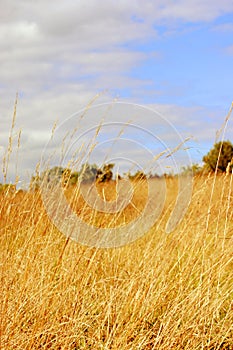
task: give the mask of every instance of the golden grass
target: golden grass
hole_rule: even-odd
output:
[[[166,204],[162,214],[152,229],[142,238],[131,244],[118,249],[102,249],[85,247],[76,242],[69,240],[52,225],[47,216],[38,192],[1,192],[0,198],[1,330],[0,350],[19,349],[25,350],[34,349],[157,349],[233,349],[233,218],[232,205],[233,191],[230,176],[217,176],[211,200],[210,195],[213,184],[213,176],[195,178],[192,202],[184,219],[174,232],[169,235],[165,233],[165,227],[176,198],[176,179],[168,179]],[[120,224],[136,216],[135,210],[131,205],[114,224]],[[133,199],[136,207],[145,196],[146,188],[142,183],[140,189]],[[73,205],[73,209],[80,213],[81,203],[73,200],[72,190],[68,189],[66,195]],[[111,218],[103,216],[96,219],[100,226],[107,225]],[[114,199],[115,183],[110,183],[106,193]],[[88,213],[88,209],[85,217],[87,221],[93,218]]]
[[[133,195],[131,200],[128,204],[124,210],[124,207],[120,210],[115,213],[108,212],[108,210],[103,211],[95,210],[89,205],[87,203],[80,192],[80,191],[75,190],[75,187],[71,187],[65,188],[65,194],[66,198],[70,204],[73,211],[77,213],[82,219],[83,221],[88,223],[97,227],[108,228],[113,228],[117,226],[122,226],[132,221],[137,219],[137,217],[141,215],[144,208],[147,202],[148,198],[148,194],[147,181],[143,180],[138,181],[132,181]],[[114,180],[110,182],[100,183],[96,182],[96,188],[99,196],[106,202],[108,202],[116,200],[116,184]],[[83,185],[87,188],[87,192],[90,187],[89,183]],[[153,180],[159,186],[160,180]]]

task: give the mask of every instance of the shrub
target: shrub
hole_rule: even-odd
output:
[[[211,171],[215,171],[217,167],[217,171],[225,172],[227,168],[229,163],[231,163],[233,156],[233,146],[231,142],[229,141],[222,141],[224,142],[219,142],[214,144],[213,148],[208,152],[208,154],[203,157],[203,161],[205,164],[205,168]],[[231,168],[232,170],[232,166],[231,164]]]

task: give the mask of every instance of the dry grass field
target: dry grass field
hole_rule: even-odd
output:
[[[158,350],[179,349],[233,350],[233,195],[232,176],[219,175],[216,178],[212,175],[194,178],[192,201],[184,219],[173,233],[165,234],[165,226],[176,199],[177,179],[167,179],[167,196],[162,215],[148,233],[131,244],[119,248],[103,249],[83,246],[77,242],[67,239],[50,221],[43,206],[39,192],[2,191],[0,195],[0,246],[1,292],[0,349],[5,350],[20,349],[24,350],[35,349],[73,350],[82,349],[154,349]],[[85,220],[100,226],[122,225],[139,214],[146,197],[145,185],[142,181],[132,200],[133,204],[114,220],[113,214],[97,215],[83,206],[81,199],[75,202],[74,189],[66,189],[66,195],[74,210]],[[104,184],[106,193],[114,198],[115,183]],[[100,187],[100,193],[105,192]]]

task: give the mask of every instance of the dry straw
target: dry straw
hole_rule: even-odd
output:
[[[4,350],[15,349],[33,350],[120,349],[154,349],[158,350],[177,349],[229,350],[233,348],[233,250],[232,175],[214,175],[194,177],[194,188],[192,202],[184,219],[173,233],[169,235],[165,234],[165,225],[176,200],[177,178],[167,178],[167,196],[165,206],[160,219],[147,235],[135,242],[119,249],[102,249],[85,247],[66,238],[52,224],[48,218],[42,203],[39,191],[33,191],[12,193],[1,191],[0,196],[0,270],[1,286],[0,349]],[[65,193],[72,207],[83,219],[101,226],[109,226],[113,223],[123,224],[137,215],[146,199],[146,191],[142,180],[131,203],[125,212],[115,218],[110,215],[100,215],[84,205],[74,188],[64,188]],[[114,198],[115,183],[100,185],[99,192]],[[7,167],[12,149],[12,135],[11,131],[8,153],[5,159],[4,174],[6,180]],[[15,108],[12,129],[15,123],[16,104]]]

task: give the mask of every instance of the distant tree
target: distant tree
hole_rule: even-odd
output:
[[[34,191],[39,189],[41,182],[41,177],[38,175],[35,175],[31,176],[30,186],[29,187],[31,191]]]
[[[202,173],[202,167],[198,164],[195,163],[190,166],[183,166],[181,170],[181,174],[186,175],[190,174],[193,175],[197,175]]]
[[[116,175],[116,180],[122,180],[122,176],[119,174]]]
[[[54,180],[59,181],[62,177],[65,170],[63,167],[58,166],[54,166],[53,168],[46,170],[42,173],[41,178],[42,179],[44,180],[45,179],[48,181],[46,182],[50,182]]]
[[[204,168],[210,171],[215,171],[217,167],[217,171],[225,172],[228,166],[228,164],[232,162],[233,154],[233,146],[231,142],[229,141],[222,141],[224,142],[219,142],[214,144],[213,148],[203,157],[203,161],[205,164]],[[231,167],[232,169],[232,164]]]
[[[88,163],[83,163],[81,169],[79,173],[80,179],[85,182],[90,182],[95,180],[97,176],[98,170],[98,168],[96,164],[89,165],[91,164]]]
[[[72,174],[71,169],[67,168],[63,169],[61,178],[62,180],[62,185],[66,187],[70,185],[70,181],[71,175]]]
[[[79,173],[75,171],[76,172],[72,172],[69,179],[69,185],[76,185],[78,181],[79,175]]]
[[[76,185],[79,179],[84,182],[91,182],[96,180],[100,182],[104,182],[112,180],[113,175],[112,170],[114,166],[112,163],[103,165],[101,169],[95,164],[84,163],[81,167],[80,171],[76,171],[72,172],[71,169],[58,166],[52,168],[42,172],[41,174],[33,175],[31,178],[30,186],[30,190],[34,191],[39,189],[42,183],[47,183],[48,185],[55,181],[55,183],[61,182],[63,186],[67,187],[71,185]]]
[[[30,185],[30,190],[34,191],[35,190],[39,189],[39,186],[40,188],[42,182],[50,183],[53,181],[59,182],[63,177],[64,172],[67,170],[59,166],[54,166],[53,168],[45,170],[40,174],[33,175],[31,178]]]
[[[147,178],[146,174],[142,171],[138,170],[135,174],[132,174],[128,173],[128,176],[130,180],[142,180]]]
[[[156,173],[152,174],[150,174],[149,177],[151,179],[160,179],[162,176]]]
[[[113,176],[113,172],[112,170],[115,165],[116,164],[110,163],[109,164],[105,164],[101,169],[98,169],[97,174],[97,181],[102,182],[106,182],[112,180]]]

